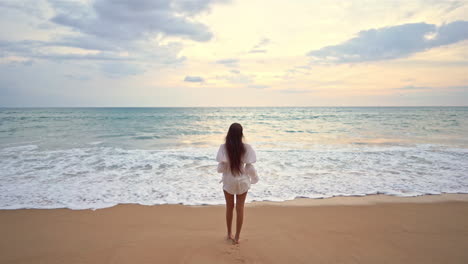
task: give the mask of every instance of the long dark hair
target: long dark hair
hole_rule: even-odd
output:
[[[241,160],[246,151],[244,145],[242,141],[243,137],[243,130],[242,126],[238,123],[233,123],[229,128],[226,138],[225,144],[229,160],[231,173],[235,176],[241,174]]]

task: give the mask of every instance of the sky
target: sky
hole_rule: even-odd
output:
[[[168,107],[217,106],[468,106],[468,1],[430,0],[322,1],[306,0],[36,0],[0,0],[0,107]]]

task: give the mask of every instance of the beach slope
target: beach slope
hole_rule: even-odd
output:
[[[233,245],[225,239],[224,206],[193,207],[178,205],[145,206],[139,205],[122,205],[94,211],[86,210],[50,209],[0,210],[0,263],[468,263],[468,202],[460,201],[399,203],[394,202],[360,205],[285,206],[268,204],[248,205],[240,245]]]

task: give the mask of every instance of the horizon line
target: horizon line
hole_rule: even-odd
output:
[[[346,108],[358,108],[356,107],[365,108],[375,108],[379,107],[384,108],[409,107],[468,107],[468,105],[383,105],[385,106],[377,105],[372,105],[368,106],[356,105],[342,106],[331,105],[327,106],[0,106],[0,109],[13,108],[274,108],[314,108],[333,107],[337,108],[341,107]]]

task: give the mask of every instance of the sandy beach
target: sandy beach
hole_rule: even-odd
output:
[[[247,205],[245,222],[240,245],[234,245],[225,239],[224,206],[204,206],[162,205],[157,206],[123,205],[97,210],[41,209],[0,210],[0,263],[468,263],[468,195],[448,195],[405,198],[376,195],[364,197],[346,197],[326,199],[303,199],[281,203],[252,203]]]

